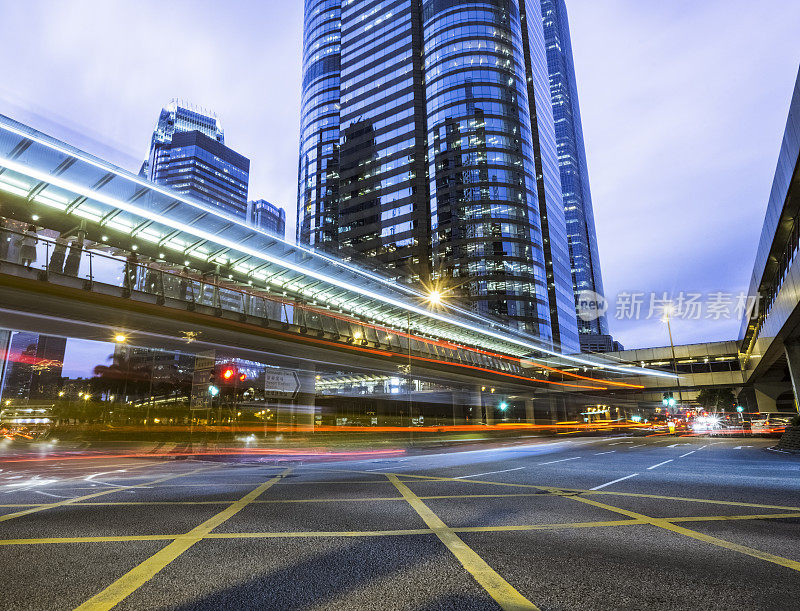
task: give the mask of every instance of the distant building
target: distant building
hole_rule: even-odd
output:
[[[224,132],[217,118],[173,101],[162,110],[152,137],[149,156],[139,172],[153,182],[167,186],[179,192],[222,209],[231,214],[246,219],[250,160],[224,145]]]
[[[8,354],[4,354],[6,365],[0,385],[3,400],[25,401],[40,399],[51,399],[56,396],[61,384],[61,377],[67,339],[42,335],[30,332],[11,332],[6,345],[0,346]]]
[[[248,223],[257,228],[285,238],[285,233],[286,213],[284,209],[278,207],[263,199],[248,202],[248,210],[247,215]]]
[[[597,352],[601,353],[614,352],[619,352],[624,350],[624,346],[619,342],[614,340],[609,334],[581,333],[580,338],[582,352]]]

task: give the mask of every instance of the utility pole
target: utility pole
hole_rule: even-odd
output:
[[[670,322],[670,314],[672,309],[671,306],[665,309],[665,313],[663,321],[666,322],[667,326],[670,343],[672,357],[673,369],[676,378],[676,382],[678,391],[679,409],[683,409],[682,402],[682,395],[679,376],[678,375],[676,358],[674,345]]]

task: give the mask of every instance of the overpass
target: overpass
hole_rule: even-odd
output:
[[[751,406],[757,406],[763,411],[774,411],[778,403],[794,402],[796,408],[800,391],[800,262],[797,257],[800,235],[800,74],[795,86],[773,181],[749,287],[749,294],[757,298],[752,315],[743,319],[739,336],[742,366],[747,384],[746,396]]]
[[[193,351],[219,346],[255,354],[269,354],[281,363],[344,364],[372,372],[425,376],[472,387],[501,384],[509,391],[528,398],[544,389],[572,392],[598,391],[631,385],[619,378],[630,370],[595,356],[562,354],[558,349],[482,314],[455,304],[432,299],[429,290],[409,286],[376,270],[291,243],[250,226],[220,210],[144,180],[109,163],[5,117],[0,117],[0,217],[7,219],[3,233],[11,244],[21,244],[30,222],[36,226],[37,262],[28,266],[12,246],[0,262],[0,327],[106,341],[118,332],[137,343]],[[671,373],[642,369],[641,375],[671,378]]]

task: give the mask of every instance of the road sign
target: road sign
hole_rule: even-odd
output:
[[[267,370],[265,373],[265,397],[268,399],[293,399],[297,397],[300,389],[300,382],[297,373],[293,371]]]

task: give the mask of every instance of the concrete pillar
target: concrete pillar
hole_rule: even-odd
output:
[[[495,393],[491,393],[487,388],[487,391],[482,393],[482,402],[485,414],[485,423],[490,426],[495,424],[497,409],[496,401],[498,400],[498,395]]]
[[[792,383],[794,393],[795,405],[796,410],[800,404],[800,342],[793,341],[784,343],[785,353]]]
[[[455,426],[458,424],[459,416],[465,408],[464,404],[465,394],[461,389],[451,391],[452,401],[452,425]]]
[[[764,392],[756,388],[754,390],[758,411],[762,413],[769,413],[777,411],[776,399]]]
[[[315,403],[316,389],[315,391],[316,371],[314,365],[304,364],[302,369],[297,370],[297,373],[300,385],[299,393],[293,402],[293,416],[294,425],[303,427],[304,430],[313,430],[315,423],[315,418],[316,412]]]
[[[525,404],[526,422],[529,424],[535,424],[534,404],[532,399],[525,399]]]

